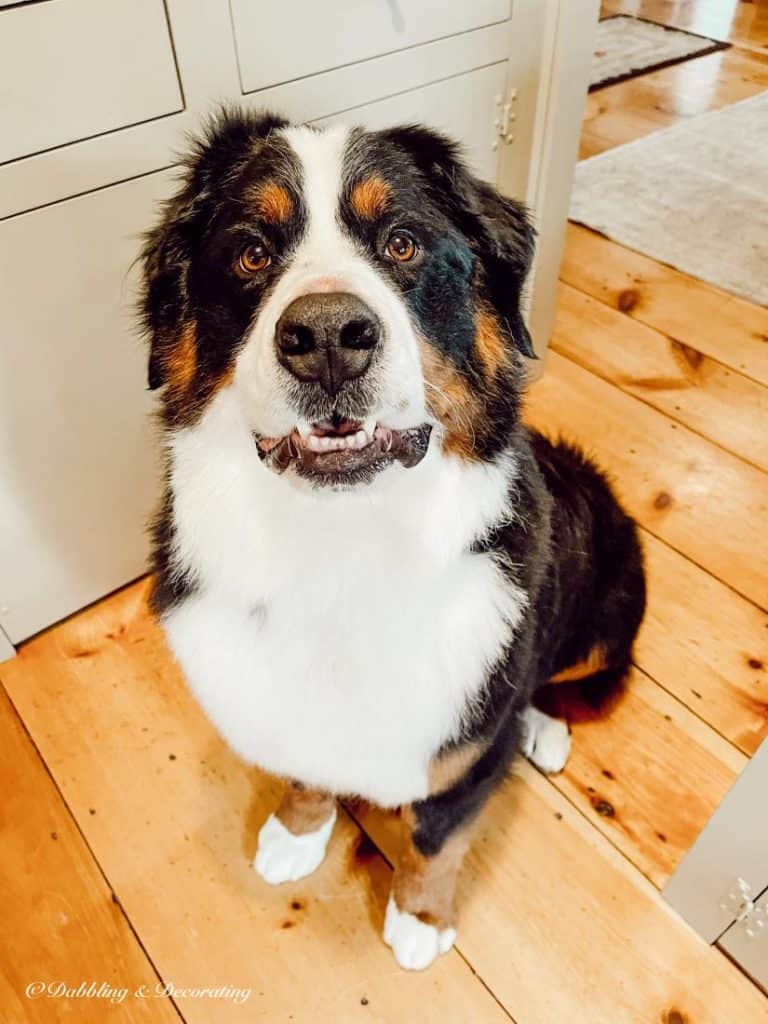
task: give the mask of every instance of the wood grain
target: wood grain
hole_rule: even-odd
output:
[[[590,93],[586,103],[579,153],[580,158],[584,159],[701,114],[727,106],[758,94],[768,88],[768,55],[734,48],[699,57],[667,68],[645,74]]]
[[[751,755],[768,735],[768,615],[650,534],[643,530],[641,540],[644,548],[648,580],[648,607],[635,647],[635,660],[644,671],[744,753]]]
[[[768,389],[670,337],[626,316],[568,285],[560,284],[558,315],[551,346],[556,351],[713,441],[720,446],[763,469],[768,469]]]
[[[581,226],[569,224],[564,257],[560,273],[562,281],[689,347],[762,384],[768,385],[768,310],[726,293],[640,254],[625,248]]]
[[[721,1024],[739,1021],[762,1024],[768,1021],[768,1003],[716,948],[709,946],[665,905],[653,886],[543,777],[523,763],[517,777],[496,793],[483,815],[459,885],[459,949],[517,1021],[527,1024],[634,1024],[641,1021],[651,1024]],[[397,822],[370,808],[359,816],[366,829],[388,855],[392,856]]]
[[[178,1014],[166,999],[137,999],[132,995],[141,985],[153,992],[159,980],[129,926],[107,883],[5,694],[0,687],[0,777],[3,795],[0,813],[0,879],[3,895],[0,935],[0,1019],[9,1022],[47,1022],[75,1019],[79,1024],[101,1024],[105,1022],[178,1022]],[[102,997],[25,996],[25,988],[34,981],[76,989],[94,982],[97,990],[104,984]]]
[[[276,783],[247,768],[226,748],[189,695],[145,604],[146,582],[115,595],[26,644],[17,659],[2,666],[2,677],[102,866],[119,892],[121,903],[163,977],[178,987],[227,986],[252,990],[247,1002],[182,998],[178,1002],[187,1024],[222,1024],[255,1020],[332,1021],[505,1021],[509,1019],[455,951],[441,958],[428,973],[406,974],[398,968],[380,936],[390,877],[389,866],[361,843],[359,830],[343,815],[331,841],[327,860],[311,879],[273,889],[251,870],[257,829],[279,798]]]
[[[684,29],[717,39],[728,40],[742,47],[750,47],[760,50],[768,49],[768,3],[764,0],[743,0],[724,2],[709,0],[602,0],[600,17],[623,13],[644,18],[663,24]]]
[[[616,480],[618,492],[630,513],[651,532],[760,606],[767,604],[768,554],[764,540],[764,523],[768,514],[768,476],[553,351],[549,353],[545,375],[530,389],[525,406],[528,421],[551,436],[561,434],[584,445]]]
[[[633,669],[628,679],[626,692],[609,717],[597,721],[572,724],[573,748],[564,773],[552,777],[552,783],[658,887],[662,888],[746,763],[746,758],[639,670]]]

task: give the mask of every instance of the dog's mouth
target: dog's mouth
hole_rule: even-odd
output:
[[[278,439],[255,435],[258,454],[264,463],[276,473],[283,473],[291,466],[299,475],[314,480],[320,484],[332,484],[346,486],[369,481],[386,467],[397,462],[408,468],[415,466],[426,456],[432,427],[429,423],[406,429],[396,429],[379,424],[335,417],[312,424],[308,431],[302,432],[297,428],[288,435]]]

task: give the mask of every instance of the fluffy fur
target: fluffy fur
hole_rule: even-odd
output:
[[[458,869],[440,870],[440,861],[501,779],[521,745],[546,771],[561,768],[568,753],[568,730],[530,706],[545,699],[552,679],[599,673],[593,696],[615,685],[625,671],[644,606],[642,563],[634,528],[597,470],[579,452],[527,431],[517,420],[524,356],[533,354],[519,305],[534,242],[525,209],[471,176],[452,142],[418,125],[375,132],[290,126],[275,116],[224,113],[194,148],[179,189],[145,243],[143,318],[150,340],[149,384],[160,392],[167,458],[166,493],[155,527],[155,607],[190,685],[212,720],[242,757],[319,792],[361,796],[384,806],[408,805],[410,862],[429,883],[398,886],[420,905],[388,911],[388,938],[404,966],[423,966],[442,948],[451,893],[433,891]],[[289,848],[283,824],[269,827],[257,865]],[[345,308],[362,310],[374,330],[337,319]],[[461,768],[438,793],[431,782],[449,762]],[[285,328],[286,316],[310,306],[313,314]],[[325,823],[314,846],[321,857],[331,828]]]

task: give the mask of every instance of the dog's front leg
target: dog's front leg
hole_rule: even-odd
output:
[[[326,849],[336,818],[335,798],[326,792],[309,788],[296,781],[290,783],[276,812],[271,814],[259,832],[257,852],[254,861],[254,868],[270,884],[295,881],[312,873],[324,859]]]
[[[417,809],[409,807],[402,810],[403,837],[400,855],[395,871],[385,919],[384,940],[391,948],[400,967],[416,970],[424,969],[441,953],[447,952],[452,946],[456,935],[454,902],[457,878],[470,838],[470,825],[465,821],[440,841],[438,850],[422,842]]]

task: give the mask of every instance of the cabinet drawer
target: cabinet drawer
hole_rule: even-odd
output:
[[[439,129],[460,140],[469,162],[479,176],[493,182],[497,175],[497,150],[493,148],[496,138],[494,123],[495,97],[504,93],[507,65],[505,61],[358,107],[340,114],[324,118],[315,123],[325,125],[335,121],[377,129],[401,123],[422,122]]]
[[[162,0],[55,0],[0,10],[0,108],[3,112],[3,130],[0,134],[0,163],[181,110],[183,104]]]
[[[317,73],[503,21],[511,16],[511,0],[476,0],[472,3],[446,3],[441,0],[326,0],[322,3],[308,3],[303,0],[272,0],[258,5],[251,0],[230,0],[243,92],[250,92]]]

